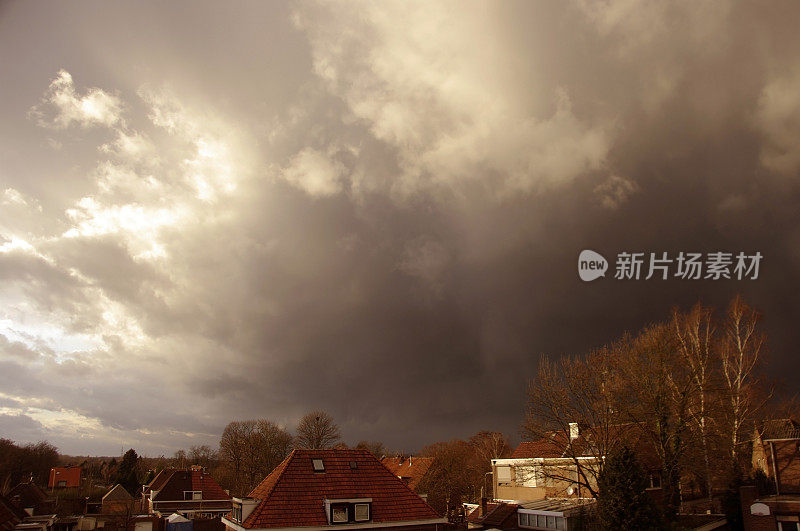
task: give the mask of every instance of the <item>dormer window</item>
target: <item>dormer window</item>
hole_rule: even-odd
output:
[[[348,504],[337,504],[331,506],[331,522],[335,524],[338,523],[347,523],[349,519],[348,516]]]
[[[312,459],[312,464],[314,472],[324,472],[325,470],[324,464],[322,459]]]
[[[371,521],[371,498],[355,498],[353,499],[347,499],[325,500],[325,504],[328,515],[328,520],[330,524],[347,524],[368,522]]]
[[[370,507],[369,503],[355,503],[354,506],[354,520],[357,522],[366,522],[370,520]]]
[[[259,503],[258,499],[246,497],[242,498],[233,497],[232,500],[232,511],[231,515],[234,522],[241,523],[245,521]]]

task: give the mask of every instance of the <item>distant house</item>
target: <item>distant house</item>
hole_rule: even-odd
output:
[[[58,519],[56,514],[50,514],[48,515],[44,515],[30,516],[26,517],[24,521],[20,523],[15,527],[15,531],[55,531],[56,520]]]
[[[596,466],[598,457],[585,435],[581,434],[577,424],[572,424],[569,435],[554,431],[539,440],[522,442],[508,459],[492,459],[492,471],[494,494],[496,500],[519,503],[540,500],[550,497],[575,497],[588,496],[588,493],[582,493],[578,483],[579,475],[572,454],[576,456],[587,469]],[[572,477],[574,481],[558,480],[552,477],[557,471],[560,476]]]
[[[744,528],[745,531],[759,531],[763,530],[794,531],[800,530],[800,495],[796,494],[772,495],[759,496],[755,486],[742,486],[740,490],[740,495]]]
[[[552,498],[588,498],[592,495],[582,482],[587,483],[595,490],[596,484],[596,473],[605,457],[598,450],[591,430],[582,430],[577,423],[570,423],[568,433],[553,430],[538,440],[521,442],[509,459],[492,459],[493,493],[495,500],[518,504]],[[660,476],[653,448],[645,443],[630,424],[612,427],[614,433],[606,434],[618,440],[626,440],[648,472],[651,490],[660,490]]]
[[[55,511],[55,500],[39,487],[31,481],[27,481],[19,484],[10,490],[6,497],[14,506],[23,511],[30,516],[50,514]]]
[[[13,504],[4,496],[0,495],[0,531],[11,531],[28,515]]]
[[[433,458],[424,457],[402,456],[394,457],[383,457],[380,462],[393,474],[404,481],[411,489],[425,497],[423,493],[420,492],[419,487],[433,462]]]
[[[503,529],[517,529],[517,511],[518,505],[503,502],[493,503],[481,500],[481,504],[474,510],[467,515],[468,528]]]
[[[55,467],[50,470],[48,485],[49,488],[66,488],[79,487],[81,483],[82,468],[79,466],[75,466],[71,467]]]
[[[212,476],[202,469],[195,468],[191,470],[165,469],[158,473],[149,484],[143,487],[142,504],[150,513],[165,515],[176,513],[188,518],[212,518],[220,516],[231,511],[231,495],[224,491]]]
[[[578,529],[582,529],[595,510],[595,500],[577,499],[545,499],[536,501],[517,504],[503,502],[495,503],[482,503],[467,518],[470,529],[490,529],[513,530],[523,529],[542,530],[558,529],[568,531]]]
[[[222,519],[229,531],[286,528],[325,529],[338,527],[344,529],[392,528],[419,531],[441,531],[446,523],[428,504],[368,451],[353,449],[331,449],[327,450],[295,450],[245,498],[234,498],[232,514]]]
[[[753,443],[752,465],[755,470],[760,470],[770,479],[776,490],[776,494],[800,493],[800,423],[790,419],[772,419],[764,422],[755,428]]]
[[[104,514],[129,514],[133,512],[134,508],[134,499],[121,484],[117,484],[108,491],[102,498],[101,512]]]

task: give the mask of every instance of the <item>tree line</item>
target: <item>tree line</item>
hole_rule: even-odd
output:
[[[533,440],[551,440],[557,445],[570,440],[571,423],[575,423],[587,444],[565,446],[565,457],[572,461],[569,467],[548,469],[542,472],[556,479],[575,482],[592,497],[599,497],[599,479],[607,462],[603,457],[624,453],[624,447],[642,449],[659,470],[664,497],[664,516],[667,521],[675,521],[681,499],[692,491],[709,498],[750,473],[748,448],[757,415],[773,392],[760,374],[766,354],[766,338],[761,329],[759,313],[737,296],[722,314],[698,303],[687,313],[674,309],[668,319],[650,325],[635,334],[626,334],[616,341],[584,356],[568,356],[540,361],[536,377],[529,382],[523,436]],[[597,459],[578,459],[588,453]]]
[[[23,445],[19,445],[8,439],[0,438],[0,491],[2,495],[18,483],[32,479],[36,484],[46,484],[48,480],[50,469],[58,465],[59,457],[57,448],[48,442],[44,441]]]

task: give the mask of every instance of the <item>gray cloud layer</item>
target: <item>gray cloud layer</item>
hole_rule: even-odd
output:
[[[524,385],[540,354],[581,353],[665,315],[671,305],[724,304],[738,291],[767,314],[774,376],[797,368],[793,352],[799,246],[800,84],[795,4],[575,2],[541,3],[255,4],[230,12],[212,4],[43,6],[33,2],[0,6],[0,51],[10,82],[3,88],[0,163],[0,426],[4,435],[26,441],[46,436],[71,453],[115,453],[121,444],[153,454],[192,444],[214,443],[229,420],[261,416],[292,426],[306,410],[329,408],[351,442],[365,437],[408,449],[486,428],[514,433],[522,415]],[[581,282],[575,273],[575,257],[586,247],[611,256],[620,251],[760,251],[766,258],[758,281]]]

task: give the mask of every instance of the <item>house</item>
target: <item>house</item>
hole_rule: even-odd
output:
[[[754,470],[759,470],[764,473],[774,486],[776,494],[800,493],[800,423],[790,419],[772,419],[764,422],[755,428],[753,443],[752,464]]]
[[[486,529],[515,530],[521,529],[544,530],[566,530],[583,529],[593,515],[595,508],[594,500],[581,499],[573,500],[568,499],[550,500],[546,499],[520,504],[502,502],[494,503],[487,503],[483,501],[468,517],[469,527],[473,529],[479,528]]]
[[[23,519],[29,515],[13,504],[4,496],[0,495],[0,531],[10,531],[14,529],[16,525],[23,521]]]
[[[576,422],[569,425],[569,433],[554,431],[547,433],[542,439],[521,442],[509,458],[492,460],[493,493],[496,500],[517,503],[542,500],[548,497],[587,497],[588,493],[581,492],[576,461],[588,471],[597,467],[602,456],[598,456],[587,435],[582,434]],[[554,478],[557,474],[565,479]]]
[[[759,496],[756,486],[742,486],[740,490],[740,495],[744,528],[747,531],[777,530],[782,531],[800,531],[800,495],[796,494],[773,495]]]
[[[395,475],[401,479],[413,490],[425,498],[425,494],[420,493],[419,487],[425,477],[433,462],[433,458],[424,457],[402,456],[396,456],[394,457],[383,457],[380,462]]]
[[[54,531],[54,527],[57,519],[57,514],[29,516],[15,527],[15,531]]]
[[[55,512],[55,499],[51,497],[46,493],[32,481],[28,481],[19,484],[9,491],[6,497],[14,506],[23,511],[30,516],[49,514]]]
[[[523,441],[508,459],[492,459],[493,496],[495,500],[518,504],[553,498],[567,498],[578,499],[592,497],[587,485],[596,491],[597,474],[605,457],[598,449],[597,438],[603,437],[608,440],[625,441],[633,449],[648,472],[651,490],[660,491],[660,474],[656,456],[651,445],[646,444],[632,425],[626,424],[613,426],[602,431],[582,428],[576,423],[569,423],[568,430],[547,432],[542,438],[532,441]]]
[[[49,476],[48,485],[49,488],[66,488],[79,487],[81,483],[82,468],[79,466],[72,466],[70,467],[55,467],[51,468]]]
[[[541,500],[522,504],[517,509],[518,526],[522,529],[546,530],[555,529],[571,531],[584,528],[583,522],[590,517],[596,505],[594,500]]]
[[[131,514],[134,510],[134,499],[121,484],[117,484],[108,491],[102,498],[101,512],[104,514]]]
[[[231,495],[221,488],[214,478],[203,469],[194,466],[191,470],[165,469],[158,473],[148,485],[143,486],[142,503],[144,508],[151,513],[165,515],[176,513],[189,518],[216,518],[231,511]]]
[[[518,529],[517,512],[518,505],[503,502],[495,503],[488,502],[483,498],[480,505],[474,510],[467,515],[467,523],[469,528],[476,529]]]
[[[389,528],[419,531],[441,531],[447,523],[399,477],[393,473],[368,451],[355,449],[328,449],[324,450],[295,450],[279,465],[245,498],[234,498],[232,514],[223,518],[223,523],[232,531],[242,531],[254,529],[285,529],[290,528],[325,529],[336,528],[351,529]]]

